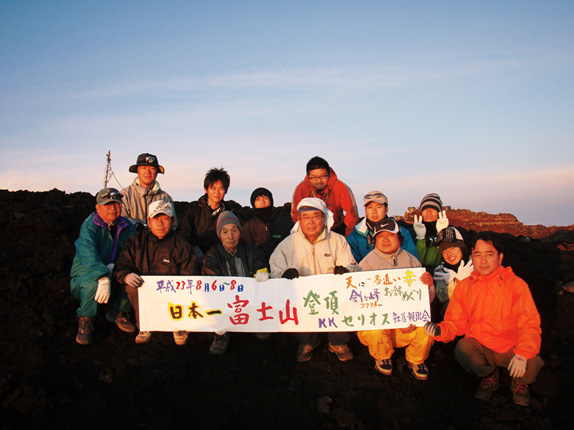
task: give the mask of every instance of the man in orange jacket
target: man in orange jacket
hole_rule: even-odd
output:
[[[475,393],[475,398],[488,401],[499,385],[499,367],[507,368],[511,377],[511,388],[514,403],[524,406],[528,406],[530,399],[528,384],[533,383],[543,363],[539,355],[541,340],[540,318],[527,284],[513,273],[512,268],[500,266],[504,255],[493,233],[483,231],[474,239],[471,249],[471,256],[475,271],[456,287],[443,322],[436,324],[430,322],[425,325],[425,331],[437,341],[449,342],[458,336],[464,336],[456,345],[455,356],[464,369],[483,379]]]
[[[327,207],[334,215],[334,222],[332,231],[341,234],[346,237],[352,232],[354,227],[359,221],[357,206],[353,193],[347,185],[337,178],[335,171],[330,167],[327,161],[317,156],[310,159],[306,166],[307,177],[296,187],[293,196],[291,209],[292,219],[295,224],[298,220],[297,206],[303,198],[318,198],[324,201]]]

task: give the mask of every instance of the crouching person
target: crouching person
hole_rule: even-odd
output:
[[[263,254],[258,248],[241,240],[241,225],[239,220],[231,211],[222,211],[217,218],[216,230],[219,240],[206,254],[204,258],[201,271],[203,275],[218,276],[253,277],[259,282],[264,282],[270,277]],[[213,355],[223,355],[229,343],[229,334],[223,331],[219,331],[214,334],[213,340],[208,351]],[[267,334],[258,334],[259,338],[263,339],[270,336]]]
[[[297,207],[298,221],[294,228],[294,232],[279,244],[270,258],[271,276],[275,278],[293,279],[298,277],[332,273],[337,274],[343,274],[356,269],[356,263],[352,255],[350,247],[343,236],[331,231],[334,220],[324,201],[318,198],[302,198]],[[354,358],[352,351],[348,348],[347,344],[351,336],[351,332],[332,332],[328,334],[330,351],[337,355],[339,361],[348,361]],[[318,333],[294,333],[295,337],[299,342],[296,358],[299,362],[309,361],[312,357],[314,349],[319,345],[320,341]]]
[[[130,239],[118,258],[114,273],[114,277],[120,284],[124,285],[130,301],[135,311],[137,327],[140,328],[138,293],[138,289],[143,283],[142,275],[197,275],[196,258],[191,245],[176,232],[172,228],[174,220],[174,212],[172,204],[162,200],[158,200],[149,204],[147,223],[149,230],[143,230]],[[173,333],[175,343],[182,346],[187,342],[188,332],[184,331],[177,331]],[[135,339],[135,343],[145,343],[149,341],[152,333],[148,331],[140,331]]]
[[[129,320],[128,312],[132,309],[124,290],[117,285],[112,285],[111,276],[117,257],[127,241],[136,231],[135,227],[125,218],[120,216],[121,210],[122,195],[114,188],[104,188],[97,193],[96,200],[96,211],[87,218],[82,225],[79,238],[75,242],[76,253],[71,271],[71,293],[81,302],[77,312],[79,320],[79,326],[76,338],[77,344],[86,345],[93,342],[93,322],[97,314],[97,305],[108,303],[111,299],[111,308],[106,317],[108,321],[115,322],[122,331],[129,332],[135,332],[135,327]]]
[[[465,336],[456,343],[455,357],[466,371],[483,379],[475,392],[474,397],[481,400],[489,400],[494,392],[499,386],[499,368],[507,368],[511,378],[511,388],[514,404],[528,406],[530,401],[529,384],[533,382],[544,363],[539,355],[541,340],[540,318],[527,284],[513,273],[511,268],[502,266],[503,253],[494,235],[488,232],[482,232],[477,235],[471,246],[471,259],[475,269],[470,276],[460,282],[454,291],[443,321],[439,324],[427,323],[424,330],[436,340],[442,342],[449,342],[458,336]]]
[[[417,327],[412,324],[407,328],[363,331],[357,333],[360,341],[369,348],[369,353],[375,360],[375,369],[384,375],[392,375],[392,357],[395,347],[406,347],[405,356],[416,379],[427,380],[428,372],[425,362],[429,355],[433,340],[425,331],[424,327]],[[364,271],[422,267],[420,263],[413,255],[401,248],[403,238],[399,227],[393,219],[387,218],[374,223],[373,232],[375,240],[375,249],[364,258],[359,264],[360,268]],[[429,296],[431,303],[434,298],[434,291],[432,275],[426,271],[420,278],[423,283],[429,287]]]

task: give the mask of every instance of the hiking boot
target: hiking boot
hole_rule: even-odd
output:
[[[260,340],[267,340],[271,337],[271,333],[255,333],[255,336]]]
[[[384,375],[389,376],[392,374],[392,363],[391,359],[382,359],[378,360],[375,360],[375,369]]]
[[[310,360],[313,356],[313,349],[315,349],[320,344],[320,340],[316,339],[315,343],[311,344],[306,344],[300,343],[297,350],[296,356],[296,360],[299,362],[305,362]]]
[[[333,345],[329,343],[329,351],[335,353],[340,361],[347,361],[351,360],[355,357],[354,356],[352,352],[346,344],[342,345]]]
[[[86,317],[79,317],[79,325],[76,340],[77,343],[83,345],[90,345],[93,341],[93,319]]]
[[[135,338],[135,343],[140,344],[148,343],[151,337],[152,333],[149,331],[140,331],[136,337]]]
[[[226,334],[220,335],[214,334],[214,339],[209,348],[209,353],[213,355],[223,355],[228,347],[229,341],[229,337],[228,333],[224,333]]]
[[[518,405],[523,406],[529,406],[530,399],[530,395],[529,386],[526,384],[519,383],[515,378],[512,378],[510,386],[513,396],[513,402]]]
[[[130,321],[128,313],[111,309],[110,309],[106,315],[106,320],[111,323],[115,323],[120,330],[129,333],[134,333],[137,329],[135,325]]]
[[[174,331],[173,334],[174,340],[177,346],[185,345],[187,341],[189,332],[185,331]]]
[[[491,399],[493,392],[499,388],[499,371],[497,367],[491,374],[483,379],[474,394],[474,398],[481,400],[487,401]]]
[[[421,380],[427,380],[428,376],[428,370],[427,366],[423,363],[418,365],[410,363],[409,362],[408,367],[412,369],[412,372],[416,379]]]

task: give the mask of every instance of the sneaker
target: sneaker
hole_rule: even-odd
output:
[[[128,313],[111,309],[106,315],[106,320],[111,323],[115,323],[121,331],[129,333],[134,333],[137,329],[135,325],[130,321]]]
[[[510,386],[513,396],[513,402],[518,405],[523,406],[529,406],[530,399],[530,395],[529,386],[526,384],[519,383],[515,378],[512,378]]]
[[[493,392],[499,388],[499,371],[497,367],[491,374],[483,379],[474,394],[474,398],[481,400],[487,401],[491,399]]]
[[[340,361],[347,361],[351,360],[355,357],[354,356],[352,352],[346,344],[342,345],[333,345],[329,343],[329,351],[335,353]]]
[[[382,359],[378,360],[375,360],[375,369],[384,375],[389,376],[392,374],[392,363],[391,359]]]
[[[228,333],[223,334],[225,335],[220,335],[214,334],[214,339],[209,348],[209,353],[213,355],[223,355],[228,347],[229,341],[229,337]]]
[[[427,366],[423,363],[418,365],[410,363],[409,362],[408,367],[412,369],[412,372],[416,379],[421,380],[427,380],[428,376],[428,370]]]
[[[174,331],[173,334],[174,340],[177,346],[185,345],[187,341],[189,332],[185,331]]]
[[[76,340],[77,343],[83,345],[90,345],[93,341],[93,319],[86,317],[79,317],[79,325]]]
[[[135,343],[140,344],[148,343],[151,337],[152,333],[148,331],[140,331],[136,337],[135,339]]]

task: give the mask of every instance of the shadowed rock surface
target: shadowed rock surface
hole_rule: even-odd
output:
[[[500,234],[505,247],[504,265],[511,265],[516,273],[528,282],[542,318],[543,333],[542,356],[546,363],[532,387],[532,402],[528,409],[511,404],[507,373],[502,378],[503,385],[488,404],[472,399],[478,381],[465,373],[453,358],[454,344],[435,344],[428,362],[430,374],[427,382],[418,381],[411,375],[401,350],[395,352],[395,371],[389,378],[378,374],[366,349],[354,336],[351,344],[356,360],[342,363],[328,350],[325,338],[310,363],[295,362],[296,341],[288,334],[273,334],[268,341],[260,341],[250,334],[232,334],[229,349],[223,357],[208,355],[211,334],[191,334],[187,346],[176,346],[170,333],[157,333],[149,345],[135,345],[133,337],[105,321],[103,308],[96,325],[96,341],[86,348],[75,343],[77,302],[69,292],[69,272],[81,223],[94,209],[95,197],[87,193],[0,191],[1,257],[2,293],[0,301],[0,425],[2,429],[37,428],[172,428],[177,425],[223,428],[327,429],[432,428],[469,429],[549,429],[570,428],[574,415],[571,404],[574,397],[574,294],[562,292],[562,285],[574,280],[574,249],[573,240],[547,241],[529,240],[508,234]],[[181,215],[187,203],[176,202],[177,211]]]

